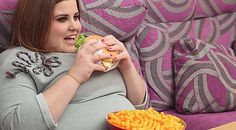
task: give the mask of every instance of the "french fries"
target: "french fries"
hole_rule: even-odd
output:
[[[181,119],[175,116],[167,114],[162,113],[164,112],[158,112],[156,111],[151,107],[146,110],[124,110],[117,112],[108,114],[108,118],[107,120],[110,124],[122,129],[123,130],[184,130],[186,126],[185,122]]]

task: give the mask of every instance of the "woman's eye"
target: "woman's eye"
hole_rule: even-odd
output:
[[[74,15],[74,20],[79,20],[80,18],[79,14],[78,16],[77,14],[75,17]]]
[[[60,17],[62,18],[58,18],[57,21],[62,22],[64,22],[68,19],[65,17]]]

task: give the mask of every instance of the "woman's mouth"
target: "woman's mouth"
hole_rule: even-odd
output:
[[[75,45],[76,40],[76,36],[69,36],[63,39],[67,42],[65,43],[67,43],[71,45]]]

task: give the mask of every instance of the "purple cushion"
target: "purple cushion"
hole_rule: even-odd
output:
[[[172,58],[173,46],[178,40],[189,35],[200,39],[206,42],[219,44],[227,47],[231,47],[236,38],[235,31],[236,33],[236,12],[219,15],[215,17],[213,17],[195,20],[183,22],[163,23],[152,23],[145,21],[140,28],[136,36],[135,43],[138,50],[139,59],[142,72],[147,82],[150,96],[150,102],[149,106],[151,106],[157,110],[166,110],[174,107],[174,93],[173,70]]]
[[[169,111],[165,111],[165,113],[172,114],[182,119],[186,122],[187,125],[186,130],[206,130],[219,126],[226,124],[230,122],[236,121],[236,111],[227,112],[213,113],[207,113],[191,115],[178,114],[175,110],[167,110]]]
[[[139,53],[137,47],[136,48],[134,41],[135,43],[135,38],[133,37],[132,39],[126,42],[124,42],[124,44],[131,58],[132,62],[134,65],[137,71],[139,72],[140,76],[142,76],[140,64],[139,59]]]
[[[83,33],[92,34],[107,35],[111,34],[115,36],[117,38],[122,41],[126,41],[132,37],[138,30],[145,17],[147,13],[147,11],[143,4],[137,0],[129,1],[121,1],[117,3],[118,2],[110,1],[100,1],[88,0],[90,1],[85,0],[81,5],[81,17],[82,31]]]
[[[234,43],[232,47],[232,49],[234,50],[235,56],[236,54],[236,38],[234,42]],[[236,27],[235,30],[236,32]]]
[[[80,3],[82,10],[87,9],[85,10],[98,9],[103,9],[113,7],[122,7],[135,6],[140,5],[142,0],[141,1],[139,0],[122,0],[118,1],[110,0],[81,0],[79,1],[83,3]]]
[[[146,23],[142,25],[137,34],[135,43],[137,47],[138,51],[141,68],[144,77],[147,83],[148,87],[148,91],[150,96],[150,100],[149,105],[159,111],[170,109],[174,107],[174,88],[172,72],[171,54],[172,50],[171,46],[172,46],[169,41],[169,37],[166,27],[161,24],[154,24]]]
[[[180,113],[189,114],[204,113],[209,112],[220,112],[225,111],[236,110],[236,58],[232,50],[232,49],[224,47],[223,45],[215,44],[209,44],[202,41],[196,38],[188,38],[190,37],[179,40],[175,45],[174,54],[173,60],[175,72],[175,87],[176,85],[175,94],[175,106],[176,110]]]
[[[194,15],[195,11],[194,4],[194,0],[183,0],[179,1],[169,0],[144,0],[148,9],[148,15],[147,20],[151,22],[173,22],[191,20]]]
[[[143,0],[146,5],[148,9],[148,16],[146,20],[152,22],[178,22],[201,18],[206,17],[210,17],[226,13],[233,12],[235,11],[236,4],[235,0],[184,0],[157,0]]]
[[[204,17],[215,16],[221,14],[235,11],[236,3],[236,1],[234,0],[196,0],[196,5],[195,3],[196,7],[195,5],[196,11],[195,18],[200,18]]]
[[[18,0],[0,0],[0,53],[4,50],[6,49],[9,44],[10,40],[10,35],[12,26],[10,25],[12,25],[12,21],[14,9]]]
[[[0,11],[0,53],[4,50],[6,49],[10,42],[10,38],[12,26],[13,10],[7,10],[5,11]]]
[[[3,11],[9,10],[13,10],[15,7],[18,0],[1,0],[0,3],[0,12]]]

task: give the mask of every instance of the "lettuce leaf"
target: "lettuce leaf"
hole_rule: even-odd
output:
[[[78,49],[81,47],[84,42],[85,38],[85,35],[81,33],[77,39],[76,38],[76,42],[75,47]]]

